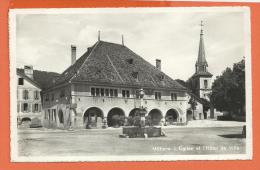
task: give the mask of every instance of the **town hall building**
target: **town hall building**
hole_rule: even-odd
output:
[[[99,38],[97,42],[91,47],[76,61],[76,47],[71,45],[71,66],[66,69],[55,81],[55,85],[48,89],[43,91],[44,124],[46,127],[61,128],[99,128],[109,126],[115,126],[126,125],[128,122],[128,118],[135,116],[139,109],[144,109],[147,115],[151,120],[151,125],[165,125],[177,123],[186,123],[186,112],[188,104],[187,97],[187,89],[161,71],[161,61],[158,59],[155,66],[146,61],[126,46],[122,39],[122,44],[118,44],[103,41]],[[121,123],[114,121],[115,117],[120,117]]]

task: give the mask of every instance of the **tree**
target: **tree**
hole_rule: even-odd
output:
[[[188,103],[191,105],[192,112],[193,116],[194,121],[195,119],[194,112],[196,109],[197,103],[194,97],[191,97]]]
[[[245,115],[245,63],[244,58],[243,60],[233,65],[233,69],[229,68],[225,68],[227,69],[222,73],[222,75],[217,77],[215,81],[213,82],[212,89],[211,100],[213,103],[215,108],[221,111],[227,111],[235,115]]]

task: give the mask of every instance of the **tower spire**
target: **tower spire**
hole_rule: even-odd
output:
[[[206,59],[205,50],[204,43],[203,34],[204,36],[203,27],[204,26],[203,21],[201,21],[200,26],[201,26],[200,35],[199,49],[197,62],[196,63],[196,72],[207,72],[207,69],[208,65]]]
[[[204,25],[202,20],[200,24],[201,28],[200,34],[203,35],[203,27]]]

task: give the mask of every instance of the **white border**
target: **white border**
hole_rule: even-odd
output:
[[[118,161],[166,161],[189,160],[245,160],[252,159],[252,147],[253,149],[252,140],[252,88],[251,65],[251,49],[250,16],[250,11],[249,7],[190,7],[152,8],[104,8],[88,8],[82,9],[84,8],[52,9],[11,9],[9,12],[9,33],[10,41],[9,39],[10,61],[10,114],[10,122],[11,124],[10,129],[11,133],[10,137],[11,151],[11,161],[14,162],[78,162],[87,161],[91,162]],[[21,14],[72,14],[95,13],[128,13],[133,12],[137,13],[170,12],[215,12],[244,12],[245,28],[244,37],[245,35],[246,76],[246,119],[247,130],[246,145],[246,154],[221,154],[199,155],[152,155],[118,156],[49,156],[39,157],[35,156],[25,157],[18,156],[17,131],[17,113],[16,80],[16,15]]]

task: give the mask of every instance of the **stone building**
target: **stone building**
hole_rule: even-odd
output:
[[[118,126],[128,124],[127,118],[132,117],[141,109],[144,109],[146,114],[151,120],[151,124],[156,125],[166,125],[186,122],[186,114],[188,103],[187,89],[161,71],[161,61],[156,59],[156,66],[154,66],[135,53],[130,49],[124,45],[123,40],[121,44],[117,44],[99,40],[85,52],[80,58],[76,60],[76,46],[71,46],[71,64],[55,81],[53,86],[43,91],[43,107],[44,113],[43,118],[45,127],[56,128],[99,128],[109,126]],[[116,117],[120,117],[122,124],[112,120]],[[141,100],[140,95],[144,95]]]
[[[18,125],[22,125],[29,126],[31,122],[32,119],[37,118],[39,119],[37,120],[41,120],[42,115],[41,112],[42,108],[41,101],[41,94],[40,96],[41,89],[40,85],[34,80],[33,75],[33,67],[31,66],[24,66],[24,69],[17,69],[17,111],[18,115],[17,119],[18,121]]]
[[[21,126],[27,127],[31,125],[33,119],[38,121],[35,122],[40,126],[40,122],[42,119],[42,102],[41,91],[46,88],[48,88],[51,84],[53,79],[59,75],[57,73],[34,70],[32,65],[25,65],[23,69],[19,68],[16,69],[17,77],[17,115],[18,125]]]

